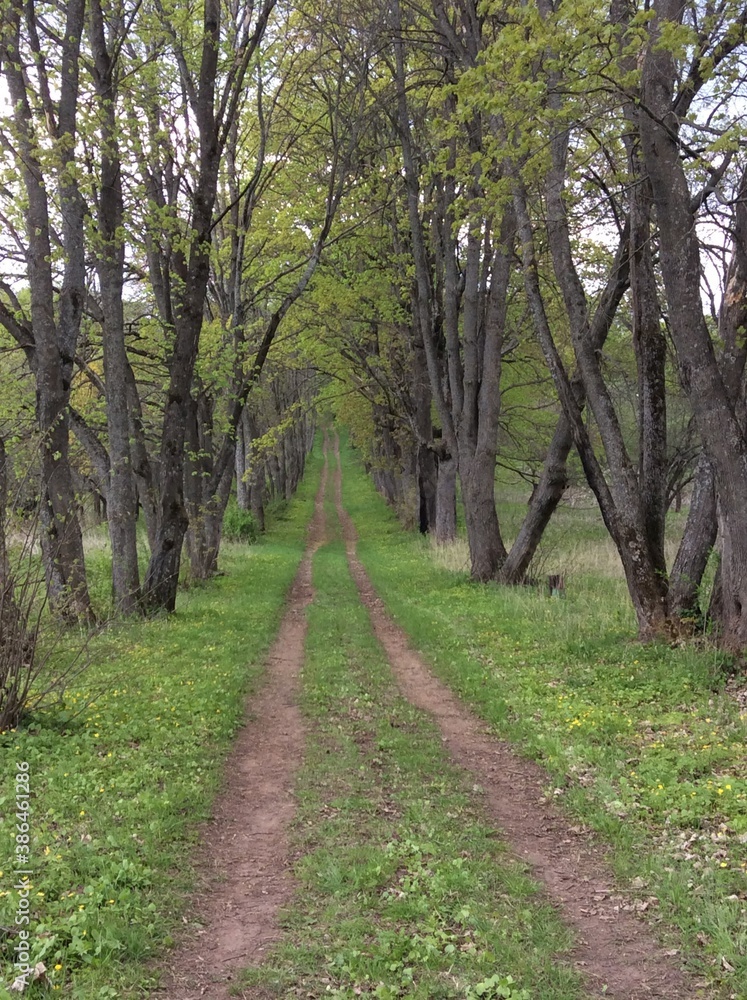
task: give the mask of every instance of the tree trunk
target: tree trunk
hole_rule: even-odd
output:
[[[537,335],[555,384],[590,486],[595,494],[604,520],[620,554],[630,595],[636,612],[640,637],[644,640],[653,639],[667,633],[666,594],[665,584],[653,569],[636,507],[627,505],[628,495],[626,490],[621,490],[623,503],[618,503],[607,483],[583,422],[581,409],[555,344],[545,310],[539,283],[532,231],[526,204],[526,193],[517,178],[515,201],[523,246],[525,286]],[[576,301],[568,304],[572,324],[581,320],[576,314],[583,303],[582,291],[570,286],[568,292]],[[576,328],[573,332],[574,348],[580,347],[577,357],[581,369],[581,357],[588,363],[588,344]],[[565,273],[569,285],[575,286],[575,279]],[[561,260],[561,273],[569,263]]]
[[[128,360],[125,347],[123,295],[125,254],[121,234],[123,211],[121,168],[117,138],[117,96],[114,64],[107,48],[102,10],[99,0],[92,0],[90,10],[90,32],[95,68],[94,74],[101,118],[101,175],[98,205],[98,235],[100,244],[96,262],[101,294],[104,373],[107,392],[106,405],[110,468],[107,496],[108,525],[112,554],[112,583],[114,608],[125,615],[138,612],[140,594],[136,528],[138,507],[130,453],[130,420],[128,400]]]
[[[9,569],[6,532],[8,527],[7,508],[8,484],[8,465],[6,447],[4,438],[0,434],[0,601],[3,607],[6,599],[6,589],[8,585]]]
[[[280,475],[278,464],[277,455],[271,450],[267,455],[266,461],[267,481],[269,488],[269,495],[272,500],[277,499],[280,495],[279,487]]]
[[[462,326],[463,370],[461,387],[452,387],[452,398],[463,398],[456,422],[457,460],[473,579],[482,582],[496,579],[507,554],[502,540],[495,499],[495,474],[501,401],[500,379],[511,260],[516,232],[516,218],[511,208],[505,210],[494,247],[487,226],[482,240],[477,233],[468,235],[468,249],[464,268],[465,284]],[[453,310],[447,325],[447,340],[456,336],[456,330],[448,331],[456,317]],[[450,212],[447,216],[448,229],[453,226]],[[455,251],[452,246],[449,263]]]
[[[418,471],[419,525],[422,533],[427,533],[435,528],[437,513],[437,472],[436,457],[431,446],[433,440],[432,411],[432,394],[428,377],[427,363],[419,325],[415,322],[412,326],[412,393],[415,403],[415,421],[418,439],[417,464]]]
[[[374,467],[374,475],[377,489],[391,506],[395,506],[402,501],[404,494],[404,465],[400,449],[393,432],[391,416],[382,406],[375,404],[372,413],[374,425],[377,429],[373,451]]]
[[[701,620],[705,609],[701,607],[700,591],[701,583],[717,533],[716,503],[712,470],[706,458],[702,455],[696,471],[692,498],[682,540],[670,575],[669,605],[671,614],[681,619]]]
[[[260,472],[256,476],[252,481],[250,495],[250,506],[252,514],[257,526],[258,531],[262,533],[266,530],[264,499],[265,489],[264,474]]]
[[[265,530],[265,513],[264,504],[265,484],[263,468],[261,468],[254,474],[251,485],[250,496],[250,508],[258,529],[262,534]]]
[[[277,494],[279,499],[287,499],[287,474],[284,451],[281,442],[277,447],[275,451],[275,456],[277,475]]]
[[[206,499],[199,518],[195,524],[191,523],[187,535],[188,551],[192,579],[203,581],[215,576],[218,571],[218,562],[224,517],[230,495],[233,478],[233,468],[229,466],[225,472],[217,493]]]
[[[529,503],[529,509],[515,541],[502,566],[498,578],[501,583],[513,585],[520,584],[524,579],[544,532],[568,485],[567,459],[573,444],[573,436],[570,424],[566,417],[562,416],[559,421],[549,447],[540,479],[536,486]]]
[[[184,492],[190,524],[186,536],[191,578],[197,580],[206,580],[217,572],[217,568],[223,521],[233,481],[234,468],[231,462],[226,466],[218,486],[214,489],[213,448],[213,401],[197,379],[196,385],[197,397],[191,401],[188,417],[187,444],[187,456]]]
[[[481,582],[487,582],[496,578],[498,570],[507,554],[502,542],[496,509],[494,484],[495,476],[495,463],[491,466],[489,462],[462,458],[460,464],[460,478],[465,521],[470,552],[472,579]]]
[[[630,242],[629,258],[633,344],[636,359],[638,382],[638,490],[643,527],[652,563],[662,578],[666,578],[665,531],[667,504],[667,421],[665,376],[666,360],[666,343],[662,326],[652,243],[652,195],[650,183],[643,165],[637,126],[640,112],[639,102],[630,96],[624,103],[624,114],[630,125],[623,137],[631,180],[628,187]],[[627,4],[612,0],[611,13],[614,22],[619,25],[622,33],[629,25],[630,9]],[[621,47],[620,58],[622,72],[635,73],[636,58]]]
[[[195,284],[176,331],[176,341],[163,424],[160,459],[160,508],[153,548],[143,587],[145,605],[152,612],[163,610],[172,613],[175,609],[182,548],[189,521],[184,499],[184,449],[191,385],[202,318],[202,311],[207,281],[207,252],[201,247],[194,252],[205,257],[204,266],[195,276]]]
[[[296,467],[296,456],[293,448],[292,433],[288,429],[283,437],[281,452],[283,457],[283,463],[286,471],[285,482],[285,499],[289,500],[292,498],[297,480]]]
[[[644,503],[638,478],[629,457],[612,399],[601,370],[599,355],[592,341],[585,293],[574,264],[563,194],[568,134],[553,139],[553,164],[547,184],[549,244],[556,276],[560,285],[570,324],[574,353],[587,398],[602,439],[610,475],[610,499],[615,509],[608,512],[609,525],[613,527],[612,534],[624,565],[629,586],[638,589],[631,597],[639,612],[639,629],[643,639],[667,634],[668,626],[666,603],[667,580],[663,554],[663,533],[656,549],[651,547]],[[646,370],[645,381],[653,377],[653,371]],[[661,515],[664,511],[665,495],[661,495]],[[644,226],[638,221],[639,237]],[[649,358],[646,363],[652,368],[654,362]],[[635,229],[631,221],[631,239]]]
[[[664,46],[656,45],[662,29],[681,20],[682,10],[678,0],[656,0],[656,14],[643,67],[642,105],[646,110],[639,120],[645,161],[651,181],[661,238],[661,268],[669,309],[670,327],[681,375],[715,479],[721,547],[721,574],[723,598],[723,622],[722,643],[727,650],[741,651],[747,643],[747,448],[737,415],[721,373],[703,313],[700,297],[701,272],[698,241],[691,199],[677,141],[679,122],[672,110],[676,69],[672,56]]]
[[[644,529],[654,568],[664,577],[667,571],[665,556],[665,532],[667,501],[667,435],[665,369],[666,365],[666,344],[661,324],[651,241],[651,199],[649,179],[643,177],[637,148],[630,155],[634,180],[630,192],[631,240],[630,266],[633,315],[633,338],[638,370],[639,402],[639,463],[638,476]]]
[[[84,21],[83,0],[74,0],[66,5],[66,22],[63,28],[59,100],[53,109],[49,95],[41,95],[62,159],[56,175],[62,218],[61,237],[66,257],[60,291],[57,296],[53,277],[48,192],[53,186],[53,178],[45,175],[39,158],[25,70],[20,66],[22,15],[29,20],[29,33],[36,33],[34,9],[15,0],[5,12],[0,31],[0,59],[14,112],[21,175],[25,191],[26,258],[30,297],[33,349],[26,348],[36,380],[38,425],[41,433],[42,523],[46,534],[42,548],[52,606],[65,617],[91,621],[93,617],[87,585],[82,539],[69,460],[69,425],[67,412],[73,365],[85,295],[84,206],[73,175],[67,171],[74,159],[77,128],[79,50]]]
[[[542,473],[530,500],[527,515],[500,571],[499,581],[511,585],[520,584],[524,579],[545,530],[562,497],[567,485],[567,460],[573,445],[573,431],[566,414],[561,414],[543,464]],[[629,284],[629,225],[625,224],[605,287],[591,322],[590,339],[595,350],[600,351],[604,344],[621,301]],[[582,379],[576,372],[570,380],[571,388],[580,408],[584,405],[585,397]]]
[[[249,409],[245,408],[243,421],[244,429],[244,438],[247,449],[247,455],[251,455],[251,470],[248,483],[249,491],[249,505],[258,529],[261,533],[265,531],[265,482],[266,478],[265,463],[261,461],[251,446],[251,442],[258,436],[256,422]]]
[[[717,537],[717,516],[713,472],[705,456],[701,456],[696,470],[692,500],[682,540],[671,575],[670,604],[673,614],[702,621],[707,612],[709,617],[724,608],[720,594],[711,600],[709,609],[704,608],[700,592],[702,578]],[[733,235],[733,253],[728,268],[719,318],[719,339],[724,347],[719,362],[730,401],[735,402],[738,420],[743,431],[745,427],[745,400],[743,380],[747,350],[744,332],[747,327],[747,166],[741,175],[736,202]]]
[[[237,499],[238,508],[245,511],[249,510],[250,502],[250,485],[248,480],[247,469],[248,436],[246,432],[247,416],[245,411],[237,427],[235,463]]]
[[[144,517],[150,552],[155,550],[159,511],[159,487],[157,471],[147,449],[142,410],[134,374],[128,361],[126,374],[130,423],[130,440],[132,467],[138,499]]]
[[[186,422],[184,480],[184,500],[189,523],[185,538],[187,554],[190,566],[190,576],[195,579],[201,579],[202,548],[203,522],[205,514],[203,489],[204,471],[201,453],[198,411],[198,402],[194,397],[190,397]]]
[[[455,540],[457,536],[457,499],[456,494],[457,472],[456,461],[450,456],[442,456],[438,462],[437,473],[436,514],[434,533],[435,541],[439,544],[446,544]]]
[[[226,126],[237,107],[249,63],[263,37],[275,0],[266,0],[257,8],[254,29],[250,35],[248,23],[239,28],[243,40],[236,47],[236,59],[221,65],[221,5],[219,0],[203,0],[203,28],[198,79],[188,80],[195,96],[193,111],[199,139],[197,177],[190,198],[189,244],[178,243],[170,248],[166,259],[154,255],[151,266],[154,282],[161,286],[162,264],[170,273],[171,285],[178,289],[173,314],[164,302],[163,318],[173,325],[174,344],[169,366],[169,382],[162,427],[159,476],[160,484],[160,507],[152,554],[144,585],[144,600],[149,611],[174,611],[181,555],[188,519],[184,501],[184,447],[190,394],[204,312],[209,275],[213,219],[221,161],[227,138]],[[233,441],[231,436],[221,460],[223,470],[233,460]],[[185,58],[179,65],[183,73],[189,72]],[[219,76],[225,81],[220,94],[217,85]],[[231,434],[240,416],[240,407]]]
[[[419,526],[420,533],[425,535],[432,531],[435,525],[436,513],[436,495],[437,489],[435,463],[432,453],[426,446],[419,446],[417,463],[418,469],[417,484],[418,488]]]
[[[249,510],[249,499],[251,491],[249,469],[247,458],[251,444],[251,438],[248,428],[249,416],[245,408],[236,431],[236,500],[239,510]]]

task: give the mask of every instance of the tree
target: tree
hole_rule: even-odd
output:
[[[55,609],[73,619],[91,620],[92,612],[87,585],[82,541],[69,458],[69,397],[85,295],[84,203],[79,187],[75,156],[78,129],[80,41],[84,30],[84,0],[68,3],[57,50],[59,61],[51,67],[40,39],[51,31],[39,20],[40,6],[13,1],[7,5],[0,30],[0,62],[13,109],[2,123],[2,141],[6,151],[17,165],[22,188],[24,238],[16,240],[23,246],[25,274],[30,290],[29,310],[24,310],[12,286],[4,283],[0,303],[0,321],[24,350],[37,385],[37,420],[41,436],[41,466],[42,542],[49,592]],[[6,201],[14,202],[13,192],[5,191]]]
[[[664,515],[666,510],[666,353],[653,246],[652,201],[657,195],[645,174],[634,125],[644,131],[646,101],[635,98],[640,92],[636,53],[641,43],[638,21],[625,10],[613,10],[611,20],[589,11],[589,19],[542,3],[526,9],[524,27],[532,32],[521,41],[519,57],[509,64],[510,32],[485,59],[486,67],[501,72],[487,98],[515,152],[515,203],[524,245],[525,290],[532,308],[535,325],[589,480],[620,553],[643,637],[666,634],[670,627],[667,572],[663,548]],[[589,177],[600,194],[599,203],[608,203],[619,233],[625,232],[624,269],[630,277],[630,321],[638,373],[638,461],[636,466],[602,366],[599,340],[594,328],[578,250],[580,219],[574,232],[574,205],[587,206]],[[576,386],[568,376],[563,350],[552,330],[543,259],[545,233],[556,286],[560,294],[577,369]],[[604,465],[595,454],[580,414],[584,401],[588,401],[605,450]],[[692,236],[695,215],[715,189],[716,171],[699,196],[686,195]],[[604,306],[616,308],[627,280],[619,257],[617,291]],[[508,87],[533,84],[526,104],[515,100]],[[671,234],[661,224],[661,206],[656,202],[664,274],[664,247]],[[607,167],[595,171],[589,148],[602,150]],[[690,273],[692,311],[699,296],[699,284]],[[616,165],[620,145],[626,150],[627,171]],[[698,92],[702,77],[689,86],[689,100]],[[525,121],[533,112],[533,128],[528,132]],[[495,94],[503,86],[502,100]],[[583,163],[583,174],[574,163]]]
[[[125,346],[125,314],[123,296],[125,281],[125,248],[123,234],[124,201],[122,183],[122,165],[117,121],[119,80],[121,73],[119,59],[127,32],[128,17],[122,6],[110,12],[108,38],[101,0],[89,0],[89,33],[93,65],[93,77],[98,104],[99,180],[97,195],[97,243],[95,256],[100,298],[104,375],[106,384],[108,457],[108,475],[106,479],[107,520],[111,541],[113,598],[115,607],[125,615],[139,610],[140,590],[136,531],[138,504],[131,456],[130,367]]]
[[[144,112],[146,126],[159,140],[151,145],[146,138],[141,145],[141,165],[148,201],[146,240],[150,277],[162,322],[173,338],[168,359],[169,379],[160,438],[159,475],[159,508],[153,548],[143,587],[144,602],[149,611],[174,610],[183,541],[189,523],[184,498],[185,445],[191,402],[191,388],[206,304],[214,214],[221,163],[249,68],[263,39],[276,0],[266,0],[255,10],[253,4],[244,4],[224,10],[219,0],[204,0],[201,26],[182,21],[177,25],[162,8],[158,8],[159,26],[163,34],[163,50],[170,53],[178,67],[181,95],[180,121],[163,122],[160,87],[151,90]],[[184,135],[195,156],[194,168],[179,155]],[[157,220],[169,221],[166,232]],[[196,34],[196,44],[183,30]]]
[[[366,118],[365,74],[369,58],[366,36],[349,41],[324,11],[299,12],[287,27],[287,51],[267,69],[258,64],[256,156],[249,170],[238,167],[246,159],[246,129],[236,117],[227,141],[228,172],[217,200],[219,217],[214,230],[216,249],[212,261],[207,303],[223,330],[221,353],[233,359],[222,379],[199,378],[195,383],[189,425],[190,449],[199,467],[188,470],[192,573],[202,579],[216,570],[220,530],[234,470],[237,433],[248,398],[259,379],[275,339],[290,310],[308,289],[330,238],[338,209],[350,176],[355,172],[360,137]],[[267,259],[278,219],[289,214],[288,226],[280,230],[279,266],[274,272]],[[228,398],[220,433],[213,434],[218,392]],[[299,167],[312,180],[307,198],[299,199]],[[275,90],[265,98],[264,71],[273,76]]]
[[[431,388],[442,429],[446,456],[455,461],[461,485],[473,579],[485,581],[495,578],[506,555],[495,508],[494,480],[500,409],[500,376],[516,223],[510,202],[491,202],[486,193],[487,182],[502,175],[506,163],[495,157],[489,120],[474,106],[462,111],[453,87],[461,71],[475,64],[483,45],[483,31],[490,32],[492,19],[481,19],[472,2],[448,10],[443,3],[434,3],[431,22],[416,28],[435,41],[436,63],[429,71],[443,78],[447,88],[437,94],[444,123],[442,135],[435,140],[437,171],[430,181],[428,221],[421,214],[424,172],[429,172],[425,149],[416,146],[407,68],[406,25],[399,3],[392,5],[393,71],[397,101],[396,120],[401,147],[416,284],[414,319],[424,348]]]
[[[684,26],[687,9],[668,0],[657,0],[648,36],[642,75],[640,131],[643,154],[651,182],[661,236],[661,267],[669,311],[669,321],[683,383],[693,409],[716,488],[721,557],[722,618],[722,642],[727,649],[742,650],[747,642],[747,461],[747,446],[734,387],[744,365],[743,310],[734,315],[733,348],[740,360],[721,371],[700,301],[701,263],[690,187],[682,160],[682,122],[703,79],[745,42],[746,13],[744,7],[721,3],[713,26],[699,35],[685,79],[680,81],[675,53],[682,37],[677,31]],[[744,247],[738,227],[727,297],[732,300],[727,307],[744,298]]]

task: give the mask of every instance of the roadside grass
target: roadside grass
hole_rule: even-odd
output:
[[[460,554],[452,565],[421,539],[405,535],[372,487],[351,452],[343,446],[345,505],[359,529],[359,554],[388,609],[445,681],[504,737],[548,769],[552,788],[569,813],[599,833],[610,846],[609,857],[631,906],[653,918],[670,947],[680,948],[694,972],[705,975],[719,996],[746,1000],[747,988],[747,719],[727,690],[728,670],[718,654],[704,646],[676,648],[636,643],[633,616],[624,583],[586,568],[568,580],[565,599],[551,599],[531,588],[472,585]],[[564,544],[576,545],[569,530]]]
[[[586,576],[596,580],[600,577],[618,581],[620,585],[613,591],[627,599],[623,569],[618,552],[604,525],[591,490],[579,487],[570,487],[546,529],[526,576],[540,580],[550,574],[562,574],[568,582]],[[526,514],[530,490],[526,483],[501,470],[497,476],[496,485],[497,508],[504,542],[508,546],[512,545]],[[470,564],[469,553],[466,537],[462,534],[453,544],[441,547],[433,546],[433,557],[437,564],[458,572],[468,572]],[[668,565],[672,566],[687,516],[687,511],[669,512],[665,548]]]
[[[298,890],[284,917],[285,936],[261,967],[247,970],[237,985],[256,998],[328,997],[349,1000],[359,996],[421,1000],[480,997],[525,1000],[573,1000],[585,995],[576,974],[561,958],[571,944],[570,934],[481,817],[479,789],[450,764],[433,721],[400,697],[348,571],[343,546],[339,539],[319,549],[313,566],[316,596],[310,608],[303,699],[308,728],[306,757],[298,784],[299,810],[294,830]]]
[[[261,683],[263,657],[277,630],[286,594],[298,566],[322,463],[318,449],[297,497],[289,506],[281,529],[253,546],[227,545],[221,557],[225,574],[208,585],[180,594],[176,614],[159,620],[115,625],[90,643],[88,669],[55,709],[29,717],[21,730],[0,734],[0,924],[1,997],[14,978],[13,949],[19,938],[15,922],[18,905],[13,849],[16,830],[14,783],[15,762],[28,762],[32,796],[30,853],[32,938],[31,965],[43,961],[47,977],[24,992],[27,997],[57,995],[88,1000],[125,997],[139,993],[153,976],[144,963],[170,946],[187,890],[194,880],[188,857],[196,838],[196,823],[208,817],[220,780],[222,762],[243,715],[244,696]]]
[[[89,592],[94,611],[98,619],[105,622],[116,616],[116,610],[113,606],[111,583],[112,558],[109,534],[106,522],[87,525],[83,537]],[[247,544],[257,544],[261,537],[251,515],[247,512],[239,510],[233,497],[227,509],[220,552],[219,568],[222,573],[225,556],[236,550],[245,548]],[[266,505],[265,517],[267,534],[282,530],[286,521],[293,518],[292,502],[283,498],[272,500]],[[140,578],[144,580],[149,560],[149,551],[145,525],[141,517],[137,527],[137,547]],[[184,592],[204,586],[204,581],[195,581],[190,573],[189,562],[185,555],[181,563],[179,581],[180,587]],[[321,438],[318,449],[321,454]],[[306,475],[312,475],[311,468]]]

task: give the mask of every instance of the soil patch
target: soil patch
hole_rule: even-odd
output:
[[[325,461],[313,518],[307,534],[307,546],[292,587],[278,634],[267,656],[265,685],[246,707],[245,723],[226,762],[224,789],[215,804],[213,817],[203,830],[197,865],[202,883],[191,904],[201,928],[195,934],[184,938],[171,957],[160,988],[153,994],[166,1000],[228,1000],[236,971],[261,961],[264,951],[281,935],[277,921],[280,908],[289,901],[293,888],[287,831],[295,812],[293,785],[304,751],[304,726],[297,699],[307,625],[305,610],[312,599],[311,562],[316,549],[324,542],[326,529],[323,503],[327,478],[327,448],[325,439]]]
[[[336,507],[342,524],[350,568],[376,635],[389,660],[404,696],[414,705],[432,715],[441,730],[443,742],[456,762],[471,774],[477,786],[484,791],[487,817],[501,830],[513,852],[527,864],[566,923],[574,929],[578,941],[571,959],[586,977],[591,995],[627,1000],[685,1000],[703,995],[684,975],[673,952],[662,949],[648,925],[633,915],[635,904],[613,888],[615,880],[598,847],[549,801],[545,793],[551,778],[541,767],[516,755],[511,746],[492,735],[486,725],[469,712],[449,688],[434,677],[421,658],[410,647],[404,632],[391,620],[356,555],[356,530],[342,505],[339,453],[336,447],[338,461],[335,482]]]

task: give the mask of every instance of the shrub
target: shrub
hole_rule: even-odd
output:
[[[231,502],[225,512],[223,524],[223,536],[230,541],[253,543],[258,540],[259,532],[256,522],[251,512],[241,509],[235,502]]]
[[[36,554],[38,521],[34,521],[28,529],[27,535],[9,554],[5,550],[0,565],[0,733],[17,728],[24,717],[36,711],[46,709],[61,700],[69,683],[88,667],[86,652],[90,636],[67,628],[63,620],[58,621],[49,613],[44,573],[41,561]],[[5,538],[5,526],[0,524],[0,530]]]

